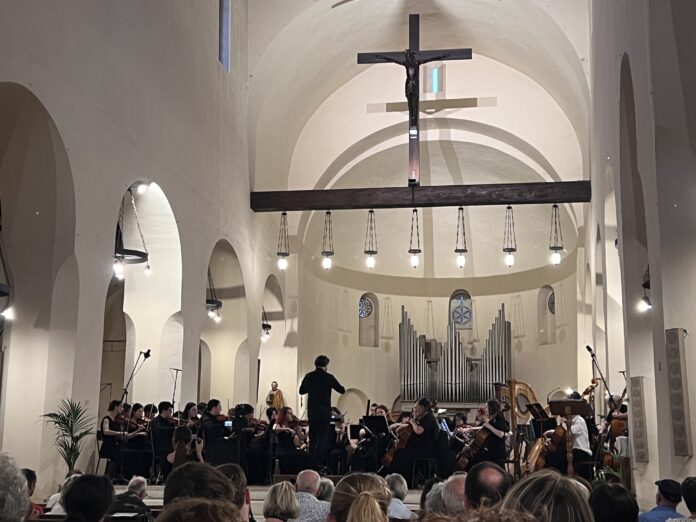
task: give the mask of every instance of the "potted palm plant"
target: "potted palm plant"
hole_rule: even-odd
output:
[[[42,416],[46,422],[53,424],[56,434],[55,441],[58,451],[70,470],[74,469],[81,452],[81,448],[84,438],[93,433],[92,428],[96,417],[88,415],[88,411],[80,402],[76,402],[71,399],[62,399],[56,412],[47,413]]]

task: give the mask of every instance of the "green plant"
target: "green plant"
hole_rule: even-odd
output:
[[[59,402],[58,411],[49,413],[43,415],[45,422],[53,424],[56,434],[55,443],[61,456],[67,465],[69,470],[74,469],[81,452],[81,446],[84,438],[93,433],[92,429],[95,420],[95,416],[88,416],[88,410],[80,404],[70,399],[64,399]]]

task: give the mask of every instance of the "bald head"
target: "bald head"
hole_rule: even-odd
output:
[[[467,479],[466,475],[453,475],[444,484],[442,492],[442,498],[445,510],[447,514],[454,515],[460,514],[465,512],[467,508],[466,503],[465,487]]]
[[[316,496],[320,488],[321,478],[319,474],[312,470],[304,470],[297,475],[296,482],[296,491],[299,492],[308,493]]]
[[[506,494],[512,483],[512,478],[510,474],[495,463],[489,462],[482,462],[473,467],[470,471],[466,485],[466,499],[470,507],[477,508],[482,505],[492,506],[498,503]]]

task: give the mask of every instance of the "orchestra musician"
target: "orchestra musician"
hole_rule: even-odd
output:
[[[216,399],[211,399],[207,404],[201,420],[201,425],[200,432],[208,447],[218,444],[224,443],[224,439],[227,431],[224,424],[228,417],[221,414],[222,408],[220,401]]]
[[[487,429],[490,433],[483,446],[470,460],[467,467],[467,470],[480,462],[487,461],[494,462],[502,466],[507,458],[506,439],[510,426],[503,413],[501,404],[497,399],[493,398],[487,401],[485,415],[479,417],[485,421],[481,426],[475,427],[463,428],[460,432],[468,434],[472,434],[483,428]]]
[[[266,409],[267,421],[262,420],[258,421],[255,433],[246,450],[246,456],[248,465],[247,474],[248,481],[255,484],[262,483],[266,480],[266,469],[269,453],[271,449],[271,437],[273,432],[273,428],[277,415],[277,411],[272,407]]]
[[[130,470],[124,470],[124,463],[126,452],[124,445],[126,441],[135,437],[141,437],[145,434],[142,430],[128,433],[126,421],[122,415],[123,409],[123,404],[121,400],[113,400],[109,403],[107,415],[102,418],[99,430],[102,434],[102,444],[99,451],[100,457],[108,459],[109,467],[107,471],[107,475],[118,480],[122,480],[124,472],[129,474]]]
[[[133,434],[131,438],[127,443],[127,447],[128,451],[124,457],[130,461],[125,465],[130,469],[138,476],[148,476],[152,461],[152,447],[147,423],[144,418],[144,410],[143,405],[139,403],[134,403],[132,407],[128,421],[128,425],[127,430],[129,434]]]
[[[292,424],[298,424],[290,407],[284,407],[278,413],[275,424],[273,426],[273,432],[277,438],[276,455],[279,459],[280,463],[280,472],[286,474],[297,474],[298,472],[311,467],[310,455],[307,452],[300,449],[303,443],[297,432],[297,427]]]
[[[359,433],[359,438],[357,444],[353,453],[350,457],[350,463],[353,470],[358,470],[368,472],[377,472],[381,465],[380,462],[382,457],[386,451],[391,438],[386,435],[381,435],[376,436],[363,426]],[[374,408],[371,407],[371,416],[383,416],[387,419],[390,429],[394,430],[401,426],[401,422],[390,424],[389,419],[389,411],[386,406],[373,404]]]
[[[628,405],[622,402],[622,397],[618,395],[612,395],[610,402],[610,406],[611,410],[603,421],[599,429],[599,433],[603,434],[607,433],[612,425],[612,421],[616,420],[623,421],[622,424],[626,425],[628,421]],[[624,435],[624,433],[611,433],[612,439],[614,439],[618,436]]]
[[[177,421],[173,416],[173,406],[171,402],[167,401],[161,401],[158,405],[157,409],[159,413],[150,423],[152,433],[151,437],[155,456],[163,462],[168,454],[173,450],[173,445],[172,441],[174,429],[177,425]]]
[[[396,450],[389,468],[389,473],[399,473],[409,481],[412,475],[412,467],[417,459],[434,457],[437,450],[437,442],[440,430],[435,416],[433,412],[434,402],[427,398],[423,397],[416,402],[411,416],[408,421],[400,424],[396,430],[398,435],[403,430],[413,430],[411,434],[403,448]]]
[[[330,430],[331,410],[331,394],[333,389],[341,394],[345,393],[345,389],[332,374],[328,374],[327,370],[330,360],[326,355],[319,355],[315,360],[315,370],[306,374],[301,383],[299,390],[300,395],[308,394],[308,402],[307,407],[309,423],[310,439],[310,453],[314,467],[321,467],[325,465],[328,454],[328,443]]]
[[[188,427],[191,431],[193,435],[196,435],[200,426],[200,420],[198,416],[198,408],[195,402],[188,402],[179,418],[179,424]]]
[[[329,432],[328,452],[328,466],[332,474],[339,475],[339,468],[345,469],[348,457],[348,450],[350,443],[347,431],[348,426],[344,422],[341,412],[337,408],[332,408],[332,423],[335,429]]]
[[[592,453],[590,445],[588,428],[585,419],[579,415],[575,415],[572,420],[570,431],[573,442],[573,463],[576,474],[586,479],[588,482],[592,480]],[[568,467],[567,463],[566,444],[564,443],[559,445],[557,451],[547,456],[545,467],[555,468],[563,474],[567,474]],[[581,396],[579,392],[575,391],[567,395],[569,400],[581,400]],[[549,430],[543,434],[548,437],[552,435],[555,430]],[[565,419],[562,423],[566,431],[566,438],[568,429]]]

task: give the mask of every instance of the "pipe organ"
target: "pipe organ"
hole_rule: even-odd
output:
[[[484,349],[479,358],[467,356],[455,325],[449,324],[447,332],[447,339],[444,343],[428,339],[418,334],[403,305],[399,329],[401,396],[402,402],[412,402],[423,396],[434,398],[439,404],[458,405],[472,405],[484,402],[495,395],[494,383],[507,382],[511,376],[511,323],[505,319],[505,308],[503,304],[489,330]]]

